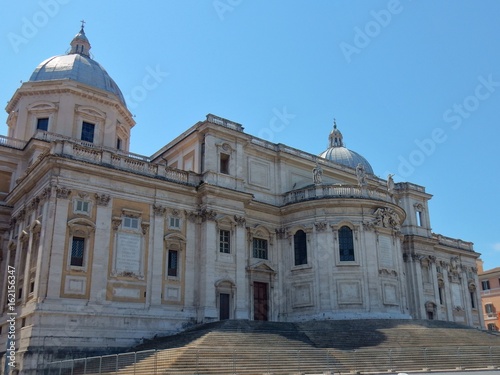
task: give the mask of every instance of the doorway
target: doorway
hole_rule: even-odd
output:
[[[220,293],[219,296],[219,319],[222,320],[226,320],[230,319],[230,294],[224,293]]]
[[[260,282],[253,282],[254,306],[254,320],[268,321],[269,304],[268,299],[268,284]]]

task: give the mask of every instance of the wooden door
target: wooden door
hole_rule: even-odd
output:
[[[254,296],[254,320],[258,320],[267,321],[268,319],[269,302],[268,301],[268,283],[254,282],[254,288],[253,286]]]

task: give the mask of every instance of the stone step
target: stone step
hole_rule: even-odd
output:
[[[217,322],[194,327],[181,334],[152,340],[134,349],[158,348],[157,352],[124,353],[119,356],[118,374],[164,374],[177,375],[198,373],[203,374],[277,374],[340,372],[361,371],[365,372],[408,371],[421,371],[425,368],[437,369],[482,368],[492,365],[500,366],[500,337],[460,325],[446,322],[413,321],[409,320],[392,321],[382,320],[322,321],[296,323],[257,322],[244,320]],[[116,357],[110,356],[109,363],[100,363],[104,373],[116,374]],[[97,364],[87,363],[88,375]],[[78,369],[73,369],[72,375],[80,374]],[[136,364],[132,363],[135,355],[138,359]]]

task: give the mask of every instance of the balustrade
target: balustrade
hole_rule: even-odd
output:
[[[392,203],[395,203],[394,197],[388,192],[381,189],[370,187],[366,187],[362,188],[354,185],[320,185],[313,187],[308,187],[301,189],[293,190],[283,195],[283,204],[290,204],[315,199],[342,198],[361,198],[379,200]]]
[[[4,146],[17,149],[23,149],[27,142],[21,140],[0,135],[0,146]]]

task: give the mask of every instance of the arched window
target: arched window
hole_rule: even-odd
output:
[[[306,234],[303,230],[299,230],[295,233],[294,238],[294,250],[295,266],[306,264],[307,264],[307,251]]]
[[[354,254],[354,250],[353,231],[347,226],[343,226],[338,230],[339,240],[339,257],[340,261],[354,261],[355,259]]]

